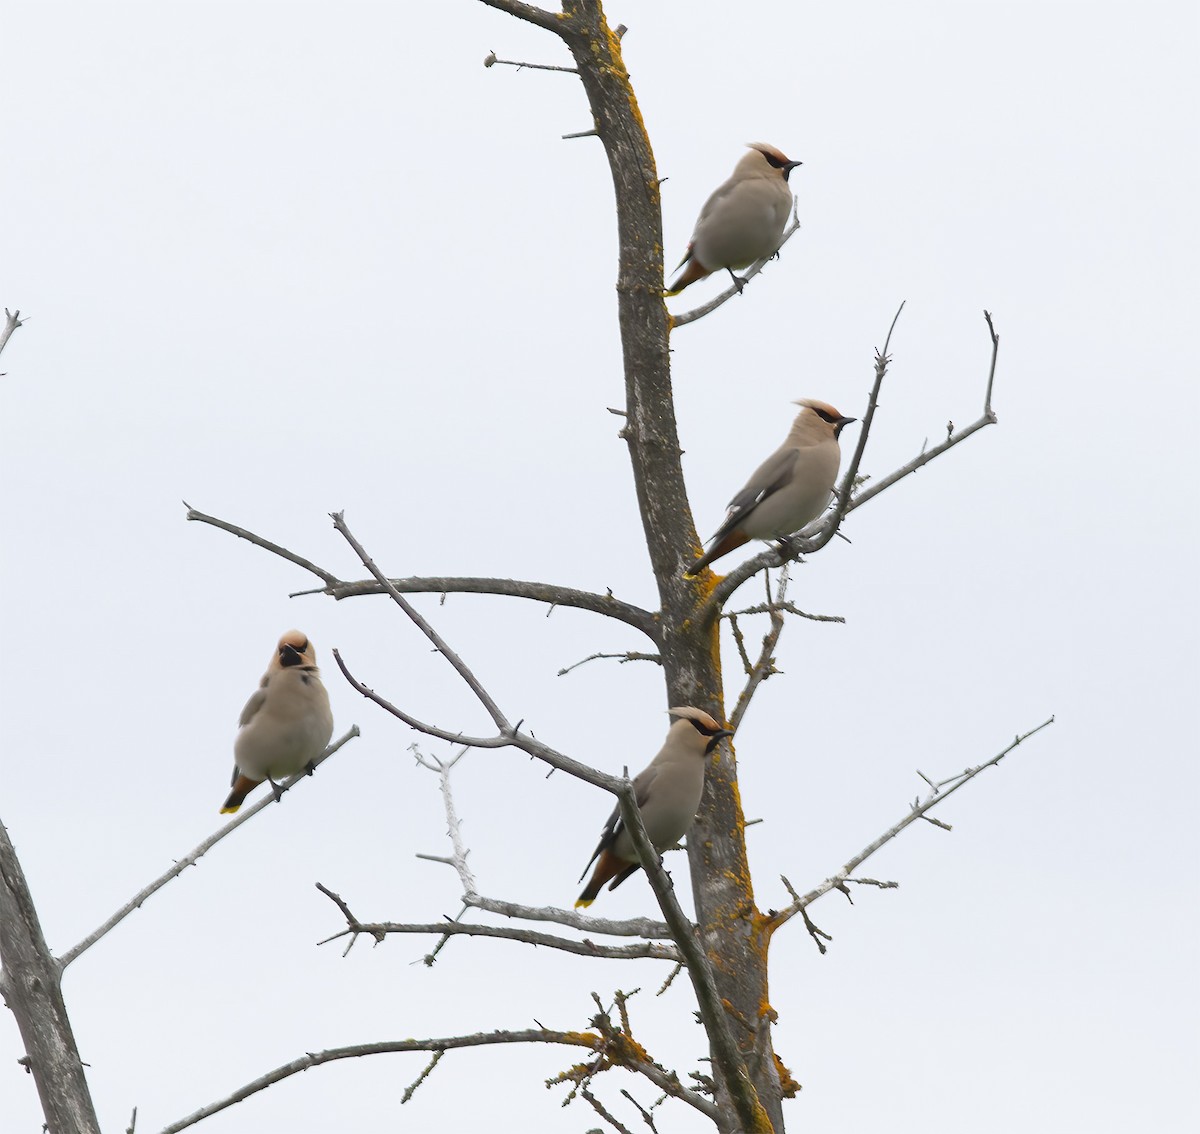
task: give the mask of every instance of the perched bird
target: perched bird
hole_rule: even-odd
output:
[[[676,707],[667,711],[674,719],[663,747],[650,763],[633,781],[635,796],[646,832],[653,846],[660,852],[678,841],[691,826],[702,795],[706,758],[722,738],[733,735],[732,731],[721,727],[708,713],[693,707]],[[621,819],[619,805],[607,821],[600,840],[580,879],[595,862],[596,866],[591,878],[575,904],[576,908],[590,906],[605,882],[612,880],[609,889],[614,889],[639,867],[638,857],[631,838]]]
[[[742,269],[777,252],[794,199],[787,183],[791,170],[803,163],[787,159],[779,150],[765,143],[750,143],[748,152],[738,162],[730,178],[710,196],[701,211],[685,256],[679,266],[683,271],[665,295],[677,295],[688,286],[720,269],[728,269],[740,293],[744,282],[732,269]]]
[[[236,812],[248,794],[263,781],[268,779],[280,799],[277,781],[311,767],[313,762],[324,750],[332,735],[333,721],[327,692],[321,681],[312,644],[303,632],[292,630],[283,635],[259,687],[246,703],[239,720],[239,732],[234,743],[235,757],[231,791],[220,811],[224,814]]]
[[[844,426],[858,419],[842,416],[835,408],[821,401],[803,399],[793,403],[803,407],[782,446],[758,467],[741,491],[730,502],[726,516],[714,536],[709,550],[689,566],[685,574],[692,577],[713,561],[752,539],[781,539],[795,532],[825,511],[841,464],[838,438]]]

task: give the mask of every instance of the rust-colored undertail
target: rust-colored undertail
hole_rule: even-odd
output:
[[[712,562],[748,542],[749,537],[740,530],[735,529],[720,540],[703,555],[690,565],[685,574],[688,578],[696,575]]]
[[[220,814],[231,814],[237,812],[249,793],[262,782],[251,779],[239,773],[233,781],[232,790],[220,810]]]
[[[629,863],[615,855],[610,849],[606,848],[601,853],[589,882],[575,903],[576,908],[590,906],[606,882],[613,879],[609,889],[614,889],[626,878],[640,868],[638,863]]]
[[[673,296],[678,294],[693,283],[706,277],[711,274],[711,270],[704,267],[690,252],[684,262],[684,270],[677,278],[669,290],[665,292],[665,296]]]

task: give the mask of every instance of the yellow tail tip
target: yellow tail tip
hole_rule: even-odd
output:
[[[574,904],[574,908],[585,908],[593,904],[593,899],[587,899],[579,898]]]
[[[221,808],[219,814],[232,814],[237,812],[240,808],[240,804],[233,806],[226,806]]]

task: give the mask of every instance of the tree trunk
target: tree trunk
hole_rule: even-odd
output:
[[[566,0],[566,26],[558,28],[575,58],[614,179],[619,240],[618,304],[627,394],[625,437],[629,447],[640,511],[662,608],[658,633],[670,705],[695,704],[723,720],[723,696],[717,619],[699,615],[712,575],[686,581],[682,571],[700,549],[683,479],[670,375],[669,339],[671,323],[663,298],[663,258],[659,182],[652,149],[622,57],[619,38],[608,28],[599,0]],[[687,838],[698,924],[730,1025],[758,1097],[752,1101],[753,1125],[729,1096],[730,1085],[718,1079],[718,1102],[728,1131],[760,1130],[783,1134],[782,1095],[771,1042],[767,990],[767,936],[754,903],[732,747],[726,743],[713,758],[699,815]]]
[[[44,939],[27,883],[6,829],[0,824],[0,991],[17,1020],[27,1052],[27,1069],[33,1074],[50,1134],[101,1134],[61,991],[60,970]]]

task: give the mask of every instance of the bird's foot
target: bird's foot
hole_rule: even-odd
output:
[[[739,277],[732,269],[727,269],[730,275],[738,294],[741,295],[745,286],[747,281],[743,277]]]
[[[274,796],[275,803],[281,802],[284,794],[279,784],[274,781],[275,780],[268,775],[268,782],[270,783]]]
[[[303,770],[307,776],[313,776],[315,769],[315,761],[310,760]]]

